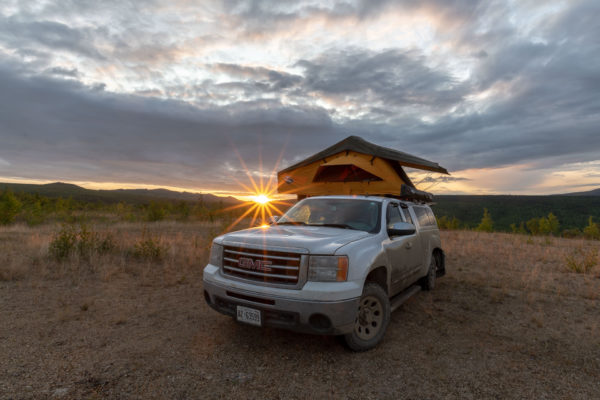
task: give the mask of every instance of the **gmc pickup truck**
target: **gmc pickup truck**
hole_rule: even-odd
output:
[[[215,310],[250,325],[275,327],[308,333],[342,335],[349,348],[355,351],[363,351],[375,347],[384,337],[392,311],[415,292],[434,289],[436,278],[445,274],[445,259],[435,218],[429,206],[393,198],[368,196],[321,196],[307,198],[298,202],[273,224],[225,234],[214,239],[208,264],[203,271],[204,296],[207,303]]]

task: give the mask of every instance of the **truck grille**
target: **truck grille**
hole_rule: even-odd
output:
[[[223,258],[223,270],[225,274],[263,282],[294,285],[298,283],[301,259],[300,254],[294,253],[256,249],[252,249],[229,246],[225,246]]]

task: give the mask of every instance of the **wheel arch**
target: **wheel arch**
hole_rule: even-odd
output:
[[[445,275],[446,271],[445,266],[445,254],[444,252],[441,248],[437,247],[433,249],[432,256],[436,258],[437,264],[437,270],[436,277],[440,277]]]
[[[365,283],[368,282],[372,282],[376,283],[381,286],[389,296],[389,275],[388,268],[384,266],[378,266],[371,269],[368,273],[365,279]]]

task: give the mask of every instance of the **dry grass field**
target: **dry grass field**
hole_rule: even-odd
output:
[[[260,329],[241,325],[209,309],[203,301],[201,272],[208,256],[208,245],[219,227],[187,223],[162,222],[147,225],[129,224],[91,227],[94,246],[75,248],[71,255],[59,261],[50,244],[60,226],[31,228],[16,226],[0,229],[0,399],[76,398],[90,399],[107,398],[242,398],[421,399],[544,398],[585,399],[600,398],[600,242],[528,236],[457,231],[442,232],[447,259],[447,276],[439,280],[435,291],[417,294],[393,314],[387,335],[379,347],[367,353],[350,353],[333,337],[303,335],[271,329]]]

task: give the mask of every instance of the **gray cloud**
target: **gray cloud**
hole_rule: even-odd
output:
[[[286,156],[300,152],[311,152],[313,142],[319,146],[340,139],[343,135],[331,122],[326,112],[317,108],[286,107],[276,102],[248,102],[231,104],[225,107],[197,108],[182,102],[96,92],[75,82],[42,77],[27,78],[4,66],[0,70],[0,102],[6,105],[0,112],[0,133],[3,145],[0,154],[10,165],[0,164],[0,175],[19,175],[25,178],[111,181],[199,187],[204,186],[239,189],[234,178],[245,181],[243,176],[229,177],[226,164],[240,166],[236,150],[251,170],[259,167],[259,156],[267,168],[276,163],[281,151],[288,144]]]
[[[94,33],[89,29],[74,29],[65,24],[53,21],[22,21],[15,17],[4,18],[0,17],[0,37],[4,43],[13,48],[18,48],[24,45],[39,45],[46,49],[68,51],[96,59],[104,59],[104,56],[94,47],[93,43]]]
[[[395,50],[389,50],[377,53],[366,51],[351,50],[338,53],[329,53],[316,60],[301,60],[296,64],[305,70],[304,90],[314,91],[329,95],[357,97],[356,102],[363,102],[369,94],[374,95],[368,99],[372,103],[379,102],[389,107],[425,105],[437,108],[447,107],[460,102],[466,93],[465,88],[446,73],[433,70],[426,65],[424,56],[414,51],[403,52]]]
[[[69,69],[58,67],[52,67],[54,68],[49,68],[43,72],[46,74],[52,75],[69,77],[76,78],[79,76],[79,72],[75,68]]]
[[[516,11],[503,1],[374,1],[310,3],[291,1],[229,1],[209,4],[217,10],[218,31],[198,17],[205,8],[188,3],[151,1],[142,5],[118,2],[106,7],[95,1],[37,4],[17,1],[18,13],[0,12],[0,159],[0,175],[36,178],[171,184],[190,187],[206,185],[234,187],[230,175],[241,168],[235,148],[253,170],[260,154],[265,166],[273,166],[284,146],[283,163],[291,163],[351,134],[436,161],[452,170],[526,163],[534,170],[575,162],[597,160],[600,148],[600,25],[595,21],[600,5],[593,1],[569,2],[558,12],[522,27],[510,20],[511,12],[526,15],[538,6],[533,2],[522,2]],[[384,14],[419,10],[430,13],[438,24],[432,40],[453,50],[453,64],[434,49],[398,48],[375,49],[336,44],[334,48],[320,48],[317,43],[308,52],[291,55],[287,66],[272,68],[237,62],[235,53],[219,59],[219,51],[192,63],[194,73],[180,78],[177,67],[191,54],[233,40],[263,43],[292,27],[324,20],[330,24],[343,23],[367,31],[371,23]],[[131,84],[130,91],[105,88],[118,78],[111,71],[118,68]],[[77,58],[79,64],[57,63],[55,51]],[[91,66],[102,69],[103,82],[87,79]],[[198,25],[204,27],[190,36],[187,31]]]
[[[421,183],[445,183],[463,181],[470,181],[470,179],[462,177],[444,176],[435,177],[431,176],[427,176],[425,177],[418,182]]]

